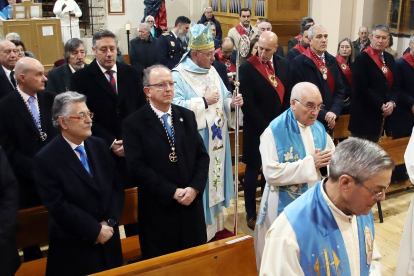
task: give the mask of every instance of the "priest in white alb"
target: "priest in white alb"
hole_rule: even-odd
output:
[[[232,109],[243,104],[242,96],[233,95],[229,92],[212,64],[214,60],[215,49],[210,24],[206,26],[192,23],[190,27],[188,51],[183,57],[180,62],[173,70],[172,75],[176,83],[173,103],[188,108],[194,112],[200,134],[204,141],[207,150],[210,156],[210,163],[207,184],[203,196],[203,201],[207,227],[207,240],[212,239],[217,232],[224,229],[222,207],[230,207],[230,201],[234,194],[232,166],[228,126],[232,119]]]
[[[260,149],[263,173],[266,180],[266,184],[259,210],[258,218],[254,232],[257,269],[259,269],[264,246],[266,233],[283,209],[316,183],[326,174],[326,167],[329,163],[335,147],[332,140],[326,132],[324,127],[317,119],[319,111],[323,108],[322,98],[317,86],[308,82],[303,82],[295,85],[292,90],[289,109],[280,115],[270,123],[261,136]]]
[[[349,275],[356,276],[382,276],[381,256],[375,241],[375,231],[372,208],[377,202],[385,200],[385,191],[389,186],[394,163],[390,156],[378,145],[368,140],[357,138],[349,138],[339,144],[332,156],[329,167],[329,177],[319,182],[288,206],[284,210],[272,225],[267,234],[260,271],[260,276],[292,275],[299,276],[312,275],[341,276]]]

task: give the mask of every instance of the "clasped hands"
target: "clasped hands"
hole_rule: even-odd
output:
[[[115,140],[113,144],[111,150],[112,148],[113,153],[117,155],[117,156],[124,157],[125,157],[124,149],[123,144],[123,140]]]
[[[197,190],[191,187],[187,187],[185,188],[177,188],[173,198],[174,199],[179,203],[186,206],[190,205],[193,201],[197,195]]]
[[[392,102],[387,102],[387,103],[382,105],[381,109],[383,112],[382,116],[383,115],[385,117],[391,115],[392,111],[393,113],[394,103]]]
[[[97,239],[95,242],[95,244],[101,243],[99,244],[105,244],[113,235],[114,231],[112,227],[108,226],[107,222],[106,221],[102,221],[100,224],[102,225],[101,230]]]
[[[330,150],[326,150],[322,151],[319,149],[315,149],[315,153],[310,155],[313,156],[315,167],[317,169],[328,166],[332,157],[332,151]]]
[[[335,127],[335,121],[337,117],[336,114],[330,111],[328,112],[327,112],[325,117],[325,121],[327,121],[328,125],[329,128],[332,129]]]

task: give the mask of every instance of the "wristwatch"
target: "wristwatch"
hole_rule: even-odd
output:
[[[113,219],[111,218],[107,220],[107,222],[108,226],[113,227],[117,225],[117,222]]]

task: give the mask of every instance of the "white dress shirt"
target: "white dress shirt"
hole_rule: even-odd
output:
[[[15,87],[11,81],[10,76],[11,70],[9,70],[3,66],[2,67],[10,83],[15,89]],[[17,83],[16,79],[14,76],[15,82],[16,83]]]
[[[156,114],[159,119],[163,122],[162,116],[166,113],[169,114],[167,121],[170,126],[172,126],[172,122],[171,115],[172,117],[171,105],[168,111],[167,112],[163,112],[157,109],[151,104],[152,105],[150,105],[152,109]]]
[[[30,107],[29,109],[30,102],[29,104],[28,100],[31,96],[23,92],[19,87],[20,86],[17,86],[17,90],[23,98],[25,102],[27,107],[28,107],[29,112],[31,112]],[[41,116],[40,112],[37,98],[37,93],[34,97],[35,99],[34,103],[37,108],[39,115]]]
[[[76,144],[70,141],[62,134],[63,137],[68,143],[71,147],[74,152],[78,158],[80,160],[81,160],[80,153],[75,150],[78,146],[84,146],[84,141],[81,141],[83,142],[79,145],[76,145]],[[85,155],[87,159],[86,149],[85,150]]]
[[[116,62],[113,67],[109,70],[113,70],[114,71],[113,76],[115,80],[117,91],[118,94],[119,92],[117,81],[117,67]],[[97,63],[98,65],[101,70],[104,74],[108,81],[109,84],[110,75],[107,73],[105,72],[110,71],[102,67],[99,63],[98,61]]]

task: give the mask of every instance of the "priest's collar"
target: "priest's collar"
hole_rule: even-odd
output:
[[[188,54],[181,60],[180,64],[184,70],[188,71],[193,73],[203,75],[201,74],[206,74],[208,73],[210,69],[205,69],[200,67],[193,62],[195,61],[192,61]]]
[[[334,204],[329,198],[327,194],[324,189],[324,185],[326,184],[327,180],[327,178],[320,182],[321,187],[322,186],[320,190],[321,190],[323,197],[325,200],[334,217],[341,220],[349,223],[353,219],[355,215],[347,215],[334,205]]]
[[[297,120],[298,125],[303,128],[309,127],[303,124],[298,121]]]

